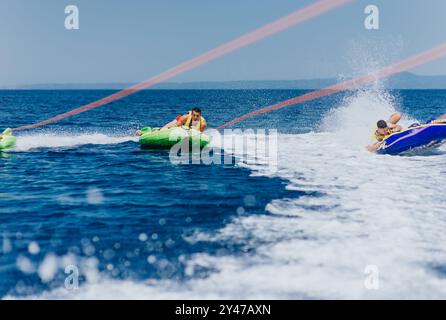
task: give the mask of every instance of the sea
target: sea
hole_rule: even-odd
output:
[[[221,125],[244,114],[308,92],[301,90],[146,90],[98,108],[39,128],[16,132],[17,144],[12,150],[0,153],[0,298],[5,299],[417,299],[446,299],[446,147],[423,152],[396,156],[374,154],[366,151],[377,120],[386,119],[395,111],[403,114],[402,125],[425,121],[446,113],[446,90],[388,90],[373,86],[337,94],[255,116],[222,130],[215,130]],[[159,127],[194,107],[201,108],[213,140],[208,148],[216,161],[175,162],[169,150],[141,150],[135,130],[146,126]],[[0,95],[0,129],[35,123],[112,94],[111,90],[1,90]]]

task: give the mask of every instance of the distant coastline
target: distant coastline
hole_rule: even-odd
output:
[[[169,90],[199,90],[214,89],[237,90],[266,89],[293,89],[310,90],[323,88],[340,82],[340,79],[330,78],[323,78],[321,79],[295,80],[266,80],[212,81],[188,82],[171,82],[161,83],[148,89]],[[446,75],[430,76],[417,75],[409,72],[405,72],[393,76],[381,81],[384,88],[391,89],[446,89]],[[126,88],[134,84],[132,83],[67,83],[63,84],[36,84],[9,86],[0,86],[0,89],[5,90],[118,90]]]

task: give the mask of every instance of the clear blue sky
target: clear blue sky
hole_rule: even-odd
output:
[[[314,2],[310,0],[132,0],[125,1],[111,0],[0,0],[0,86],[47,83],[139,82],[214,47]],[[169,81],[246,80],[304,79],[311,78],[348,76],[364,72],[419,52],[446,41],[446,0],[358,0],[339,8],[195,69]],[[365,15],[363,11],[367,4],[376,4],[380,9],[380,31],[367,31],[363,25]],[[78,5],[80,12],[80,31],[67,31],[64,27],[64,7],[69,4]],[[446,58],[417,68],[413,71],[420,74],[446,74]]]

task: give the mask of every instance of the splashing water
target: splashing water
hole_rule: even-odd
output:
[[[317,131],[303,134],[283,134],[279,135],[278,170],[273,174],[261,170],[263,163],[252,163],[254,156],[244,164],[256,174],[278,176],[287,181],[287,189],[303,192],[303,197],[272,200],[266,207],[270,215],[240,215],[215,232],[197,231],[186,239],[192,243],[214,243],[229,242],[255,249],[255,253],[247,256],[195,254],[187,262],[187,269],[192,276],[195,269],[206,266],[216,270],[208,277],[191,279],[182,284],[168,280],[155,280],[148,283],[100,278],[74,292],[58,289],[40,294],[39,298],[232,298],[446,298],[446,279],[438,271],[446,265],[445,234],[446,221],[442,187],[446,182],[446,176],[431,172],[446,172],[444,154],[428,157],[402,157],[380,156],[367,152],[365,148],[377,119],[385,118],[398,109],[394,100],[387,92],[359,91],[345,98],[339,106],[329,111],[321,121]],[[379,271],[377,287],[367,288],[367,271],[372,267]],[[411,122],[410,117],[405,117],[403,124]]]
[[[48,148],[71,148],[89,144],[102,145],[123,143],[129,141],[137,141],[137,137],[127,136],[109,136],[99,133],[74,135],[50,133],[48,134],[22,135],[18,136],[16,145],[12,151],[23,152],[35,149]]]

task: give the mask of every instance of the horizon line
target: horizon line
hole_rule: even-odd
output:
[[[316,78],[284,79],[253,79],[249,80],[245,79],[233,80],[204,80],[182,81],[174,81],[158,83],[157,86],[176,85],[201,84],[210,83],[214,84],[223,83],[232,83],[249,82],[253,83],[258,82],[284,82],[307,81],[328,81],[326,80],[335,81],[341,78],[333,76],[329,77],[325,77]],[[4,85],[0,85],[0,90],[11,89],[19,89],[36,86],[65,86],[82,85],[86,86],[97,85],[126,85],[138,83],[137,81],[133,82],[127,82],[111,81],[109,82],[58,82],[36,83],[24,84]],[[423,78],[446,77],[446,74],[428,74],[430,75],[419,74],[412,72],[402,72],[394,75],[396,76],[405,74]],[[150,91],[150,88],[146,89]]]

